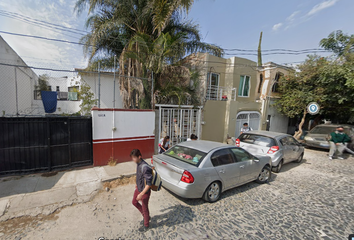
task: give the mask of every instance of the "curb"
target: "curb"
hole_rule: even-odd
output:
[[[102,177],[101,182],[108,182],[113,181],[119,179],[121,179],[125,177],[131,177],[136,175],[136,173],[132,173],[130,174],[120,175],[116,177],[111,177],[103,178]]]

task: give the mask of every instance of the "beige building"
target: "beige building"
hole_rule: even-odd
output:
[[[286,74],[290,69],[286,67],[272,63],[265,64],[261,67],[257,67],[257,63],[248,59],[236,57],[232,57],[227,59],[216,57],[206,53],[199,53],[188,56],[185,60],[200,70],[202,76],[200,80],[200,95],[204,103],[201,124],[201,139],[222,142],[226,142],[227,138],[239,136],[243,123],[247,122],[253,130],[265,130],[281,132],[287,132],[288,126],[288,118],[279,113],[273,105],[278,96],[277,89],[277,81],[282,74]]]

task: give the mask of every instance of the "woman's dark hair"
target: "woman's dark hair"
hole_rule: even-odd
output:
[[[167,141],[168,140],[171,138],[169,136],[165,136],[163,140],[162,148],[163,147],[164,149]]]
[[[193,140],[197,140],[198,138],[195,134],[191,134],[190,139]]]
[[[130,157],[134,156],[138,158],[143,156],[142,155],[139,149],[133,149],[130,154]]]

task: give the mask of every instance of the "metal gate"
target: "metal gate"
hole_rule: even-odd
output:
[[[156,105],[159,109],[159,139],[160,139],[166,136],[170,136],[171,146],[187,140],[191,134],[196,134],[200,139],[201,108],[196,109],[188,105],[184,106],[170,105]]]
[[[248,112],[240,112],[237,114],[236,123],[235,137],[237,138],[240,134],[240,130],[243,126],[244,123],[248,123],[250,127],[254,130],[258,130],[260,126],[260,121],[261,117],[260,113],[252,111]]]
[[[0,117],[0,175],[17,174],[41,171],[48,171],[92,164],[92,122],[91,118],[81,117],[49,117],[27,118],[13,117],[15,118]]]

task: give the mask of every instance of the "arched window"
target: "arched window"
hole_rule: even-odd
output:
[[[261,93],[261,91],[263,80],[263,74],[260,74],[260,79],[258,89],[258,93]]]
[[[272,87],[272,92],[276,92],[275,93],[279,92],[279,80],[283,75],[283,73],[277,72],[274,79],[274,83]]]

